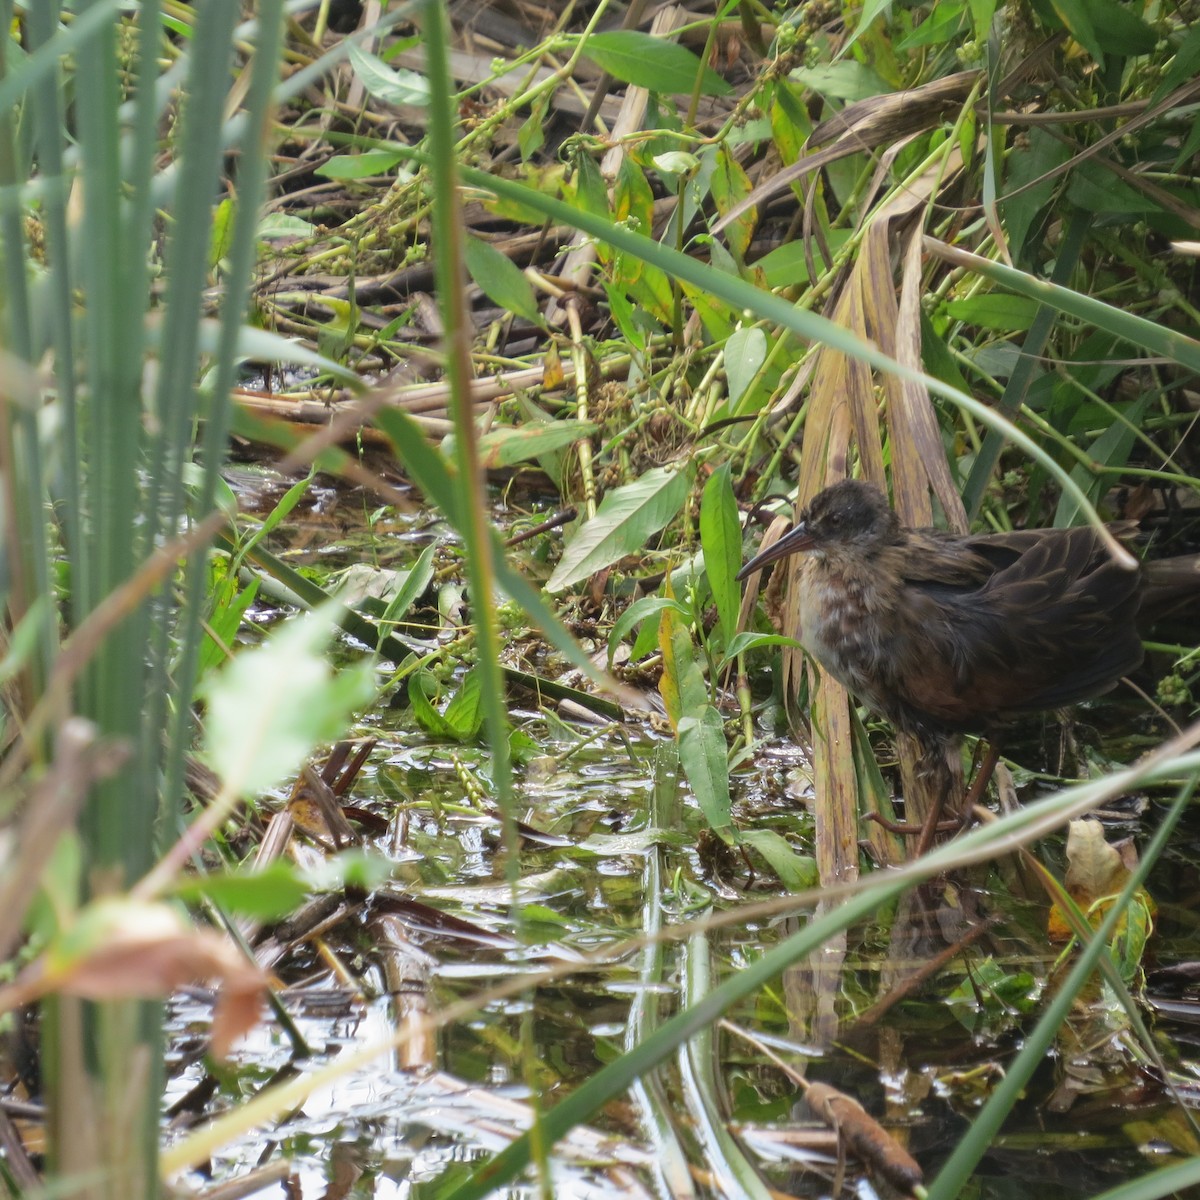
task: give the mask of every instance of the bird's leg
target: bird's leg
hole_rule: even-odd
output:
[[[987,751],[963,800],[956,823],[960,828],[969,820],[975,806],[981,802],[999,761],[1000,748],[998,738],[987,738]],[[922,830],[916,849],[916,857],[922,856],[932,845],[934,838],[941,829],[940,816],[944,806],[945,794],[943,789],[937,805],[931,812]]]
[[[949,795],[953,786],[954,776],[950,767],[948,756],[952,748],[957,757],[958,740],[937,739],[924,745],[918,764],[918,770],[932,786],[927,789],[928,805],[915,850],[915,857],[923,855],[932,845],[941,825],[941,817],[946,808]]]

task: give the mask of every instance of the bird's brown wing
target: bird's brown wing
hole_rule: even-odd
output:
[[[1007,714],[1057,707],[1105,692],[1141,661],[1142,648],[1133,623],[1139,600],[1140,575],[1115,563],[1093,529],[1084,528],[960,539],[955,546],[943,545],[925,564],[906,569],[914,601],[914,638],[924,639],[926,660],[955,664],[954,678],[932,679],[913,688],[909,702],[948,722],[958,713],[957,728],[977,728]]]

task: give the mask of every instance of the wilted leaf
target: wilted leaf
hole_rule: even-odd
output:
[[[220,988],[212,1029],[212,1051],[218,1057],[225,1057],[233,1041],[255,1025],[269,976],[237,950],[229,940],[211,931],[194,929],[171,905],[119,897],[97,900],[81,911],[78,918],[8,987],[0,991],[0,1012],[53,993],[99,1000],[167,997],[185,982],[216,979]]]
[[[1129,839],[1115,845],[1106,841],[1103,824],[1093,819],[1071,821],[1068,831],[1065,887],[1073,902],[1087,917],[1093,928],[1098,926],[1125,885],[1136,862],[1136,850]],[[1153,929],[1154,902],[1144,888],[1139,887],[1114,933],[1110,953],[1125,979],[1130,979],[1139,967],[1145,943]],[[1051,941],[1067,941],[1073,934],[1068,918],[1056,904],[1051,910],[1048,923],[1048,935]]]

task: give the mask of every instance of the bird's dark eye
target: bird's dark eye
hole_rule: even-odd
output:
[[[842,517],[839,512],[833,512],[828,516],[828,521],[831,526],[836,527],[841,524]]]

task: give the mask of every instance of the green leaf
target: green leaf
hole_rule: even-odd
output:
[[[260,240],[303,238],[313,236],[317,230],[311,223],[293,215],[279,212],[272,212],[265,215],[258,224],[257,235]]]
[[[657,596],[646,596],[636,601],[623,612],[611,630],[608,641],[608,667],[611,671],[616,648],[632,628],[649,617],[659,615],[665,608],[671,608],[685,616],[687,611],[680,602],[672,598]]]
[[[691,480],[690,471],[653,468],[633,483],[615,489],[606,495],[595,517],[581,527],[565,550],[562,558],[545,586],[548,593],[561,592],[571,585],[582,581],[628,554],[644,550],[650,537],[665,527],[680,511],[689,491]]]
[[[402,155],[386,150],[369,150],[360,154],[335,156],[313,173],[335,180],[354,180],[374,177],[388,173],[402,160]]]
[[[241,357],[264,363],[291,363],[311,367],[342,380],[357,391],[363,391],[363,381],[351,370],[315,352],[305,345],[291,340],[271,331],[243,325],[238,334],[237,354]],[[204,320],[199,329],[199,347],[205,354],[215,354],[218,349],[217,339],[219,327],[216,321]],[[149,328],[152,342],[158,329],[158,324],[151,324]]]
[[[768,828],[741,832],[739,842],[756,851],[764,858],[781,882],[789,891],[796,892],[819,886],[819,874],[815,860],[811,856],[799,855],[781,835]]]
[[[776,634],[761,634],[750,631],[746,631],[736,635],[728,644],[723,661],[726,662],[741,654],[753,649],[777,646],[800,647],[801,643],[795,639]]]
[[[380,619],[380,625],[384,627],[399,622],[407,613],[413,604],[424,592],[433,578],[433,559],[437,550],[436,544],[430,544],[424,550],[405,575],[404,580],[394,597],[390,600]]]
[[[860,36],[866,32],[877,19],[891,8],[892,0],[866,0],[859,15],[852,34],[843,44],[838,51],[838,58],[844,57]]]
[[[1077,207],[1089,212],[1132,215],[1159,212],[1159,201],[1140,192],[1116,177],[1097,163],[1085,162],[1072,171],[1067,190],[1067,199]]]
[[[50,594],[43,593],[36,597],[9,636],[3,658],[0,662],[0,684],[8,683],[32,660],[39,649],[48,618],[54,620],[49,614],[52,604]]]
[[[1200,74],[1200,24],[1194,24],[1178,47],[1171,62],[1150,100],[1151,107],[1156,104],[1181,85]]]
[[[480,438],[478,447],[481,465],[489,470],[515,465],[564,449],[594,434],[599,427],[593,423],[565,419],[527,425],[517,428],[508,427],[496,429]],[[443,447],[449,450],[449,438]]]
[[[735,579],[741,560],[741,529],[732,485],[730,463],[724,463],[706,482],[702,495],[699,523],[706,572],[717,608],[723,643],[728,644],[735,635],[740,604],[740,589]]]
[[[547,90],[540,93],[533,102],[529,116],[518,131],[518,145],[523,163],[528,160],[544,145],[547,114],[551,98],[551,92]]]
[[[176,894],[187,903],[194,903],[206,898],[216,903],[228,913],[269,921],[277,919],[296,910],[310,892],[310,885],[294,864],[278,860],[259,870],[212,874],[186,879],[176,890]]]
[[[891,89],[877,73],[865,65],[852,61],[794,69],[789,75],[790,79],[826,97],[852,102],[891,93]]]
[[[953,39],[957,39],[963,30],[966,7],[962,0],[950,0],[936,6],[925,21],[894,46],[897,52],[905,51],[927,45],[943,45]]]
[[[1116,0],[1084,0],[1091,28],[1094,32],[1096,43],[1101,51],[1123,58],[1150,53],[1155,50],[1157,39],[1155,31],[1128,5],[1120,3]]]
[[[245,588],[238,591],[238,575],[229,573],[215,583],[212,589],[213,609],[208,620],[205,638],[201,646],[197,677],[202,678],[229,657],[227,651],[233,647],[244,615],[257,595],[261,580],[255,577]]]
[[[428,80],[423,76],[411,71],[394,69],[377,57],[364,50],[351,40],[347,45],[348,58],[356,76],[373,98],[389,104],[423,107],[428,105],[430,96]]]
[[[728,95],[733,90],[724,79],[702,63],[696,55],[681,45],[634,30],[616,30],[589,36],[582,52],[616,79],[661,93],[674,94],[691,94],[700,76],[700,93],[708,95]]]
[[[477,668],[468,672],[447,706],[442,715],[448,725],[456,731],[456,736],[461,740],[465,741],[473,738],[478,734],[483,722],[482,703],[482,678]]]
[[[299,769],[305,757],[317,743],[340,736],[353,710],[368,703],[375,691],[371,662],[346,668],[335,677],[323,653],[335,629],[341,606],[332,603],[288,622],[260,646],[240,652],[232,662],[205,682],[203,691],[209,701],[204,735],[208,759],[229,790],[242,796],[263,792]]]
[[[1005,195],[999,198],[1011,252],[1015,261],[1019,261],[1029,231],[1039,213],[1055,193],[1061,182],[1053,174],[1071,154],[1071,149],[1037,127],[1029,130],[1026,141],[1014,147],[1007,159],[1004,186]]]
[[[533,323],[541,324],[542,320],[532,286],[522,271],[505,255],[491,244],[469,235],[465,242],[465,258],[468,271],[474,281],[495,304]]]
[[[699,717],[685,716],[679,721],[678,738],[680,761],[686,777],[711,828],[728,843],[734,840],[731,822],[731,804],[728,770],[728,754],[722,718],[714,706],[706,704]]]
[[[208,265],[210,270],[214,269],[229,252],[232,242],[235,208],[233,201],[226,198],[217,205],[213,213],[209,242]]]
[[[728,386],[728,402],[731,409],[735,407],[753,381],[766,358],[767,350],[767,340],[765,332],[759,326],[737,329],[727,340],[725,351],[725,368]]]
[[[945,307],[949,317],[982,328],[1004,331],[1028,330],[1031,325],[1039,307],[1037,302],[1028,298],[997,293],[982,293],[971,297],[948,301]]]
[[[428,672],[418,672],[409,677],[407,689],[410,704],[414,718],[423,731],[433,737],[449,740],[458,740],[457,730],[433,707],[426,689],[436,687],[436,683]]]
[[[708,704],[708,693],[703,676],[697,664],[695,652],[687,628],[674,608],[664,608],[660,614],[659,631],[659,644],[663,660],[659,689],[669,721],[677,734],[683,718],[699,718]]]
[[[1087,447],[1089,464],[1078,463],[1072,470],[1072,477],[1095,501],[1108,490],[1110,475],[1098,474],[1094,467],[1122,466],[1127,460],[1143,418],[1144,412],[1150,401],[1150,394],[1143,394],[1137,398],[1123,415],[1123,419],[1115,421]],[[1067,527],[1075,524],[1079,517],[1079,506],[1077,500],[1066,492],[1060,498],[1053,522],[1055,527]]]

